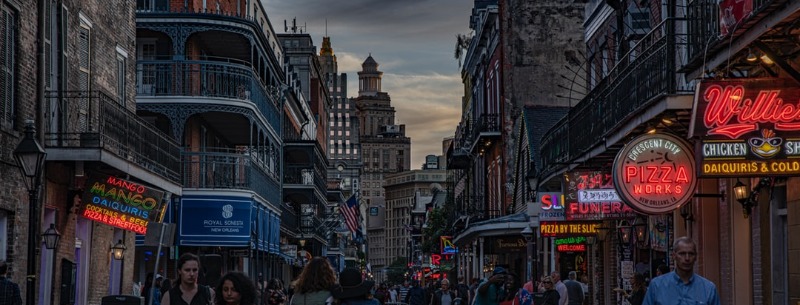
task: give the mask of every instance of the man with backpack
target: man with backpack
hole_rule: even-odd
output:
[[[461,298],[461,300],[460,305],[470,305],[472,300],[472,296],[470,292],[470,287],[465,283],[465,279],[463,276],[459,276],[457,286],[455,287],[459,298]]]

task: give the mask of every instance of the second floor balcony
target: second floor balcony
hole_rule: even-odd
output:
[[[229,58],[219,58],[207,57],[199,60],[174,59],[142,60],[137,60],[137,99],[142,100],[150,98],[156,98],[166,102],[198,103],[197,98],[204,98],[213,100],[217,103],[253,108],[261,114],[275,131],[280,131],[280,96],[274,88],[269,88],[262,82],[249,63]],[[180,98],[192,97],[188,99]]]
[[[178,143],[122,105],[117,99],[101,91],[49,91],[45,103],[45,138],[44,145],[48,151],[47,160],[62,161],[94,161],[108,164],[124,172],[137,176],[144,174],[152,174],[177,187],[182,184],[180,159],[181,149]]]
[[[639,42],[624,59],[614,67],[599,84],[595,87],[574,107],[569,110],[567,115],[546,132],[541,142],[541,155],[543,168],[538,171],[541,176],[552,175],[562,164],[571,162],[604,142],[607,137],[644,112],[644,110],[670,95],[679,94],[691,94],[693,90],[686,85],[679,85],[676,80],[677,67],[676,60],[677,41],[683,41],[681,35],[673,33],[671,27],[675,26],[675,19],[667,19],[644,37]]]
[[[251,191],[260,196],[270,203],[276,205],[280,203],[280,181],[276,168],[265,163],[255,156],[240,149],[214,148],[213,151],[199,152],[185,151],[182,156],[184,188],[236,190]]]

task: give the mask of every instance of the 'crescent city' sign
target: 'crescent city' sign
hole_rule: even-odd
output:
[[[616,156],[613,167],[613,177],[615,189],[622,200],[638,212],[646,214],[664,214],[674,210],[691,199],[697,182],[694,157],[693,152],[685,141],[675,136],[668,134],[646,134],[636,138],[626,145]]]

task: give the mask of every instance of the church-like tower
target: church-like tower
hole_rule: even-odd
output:
[[[360,123],[360,140],[362,148],[363,166],[361,194],[370,209],[367,219],[368,259],[374,269],[389,265],[392,258],[386,251],[389,241],[396,242],[407,239],[407,232],[401,224],[409,222],[405,218],[411,216],[407,213],[401,217],[388,218],[396,203],[387,201],[384,186],[386,175],[408,171],[410,167],[410,138],[405,135],[405,125],[395,124],[395,111],[388,93],[380,91],[383,72],[378,70],[378,64],[371,55],[362,63],[362,71],[358,72],[359,80],[359,96],[354,98]]]

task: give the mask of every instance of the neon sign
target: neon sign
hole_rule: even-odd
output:
[[[557,245],[556,247],[557,251],[562,252],[585,252],[586,250],[586,245],[584,244],[563,244],[561,245]]]
[[[588,220],[621,219],[637,216],[633,209],[622,202],[614,187],[611,173],[607,171],[573,171],[564,174],[564,187],[566,191],[564,195],[566,221]]]
[[[744,80],[704,81],[698,86],[693,109],[692,125],[689,136],[697,136],[702,139],[698,147],[698,174],[702,177],[783,175],[798,175],[800,168],[794,169],[793,163],[800,155],[800,88],[779,79],[746,79]]]
[[[539,220],[565,220],[564,201],[564,196],[562,193],[550,192],[540,192],[536,194],[538,198],[537,202],[541,204],[541,209],[539,213]]]
[[[695,163],[692,151],[684,141],[674,136],[666,134],[646,134],[636,138],[620,150],[614,162],[613,169],[614,185],[623,201],[639,212],[646,214],[661,214],[669,212],[691,199],[697,180],[695,176]]]
[[[446,255],[458,253],[458,248],[453,244],[452,240],[452,236],[441,236],[440,238],[440,242],[441,254]]]
[[[579,236],[587,236],[594,235],[598,233],[599,222],[584,223],[574,222],[542,222],[540,225],[540,231],[542,236],[549,237]]]
[[[161,203],[164,193],[139,184],[112,176],[108,176],[104,178],[90,177],[87,183],[87,189],[84,193],[82,209],[79,214],[88,219],[141,234],[146,234],[148,221],[162,221],[164,207]]]

